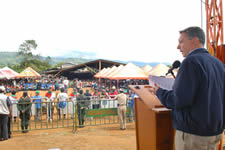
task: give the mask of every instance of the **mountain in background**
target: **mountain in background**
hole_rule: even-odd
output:
[[[77,65],[78,64],[84,63],[90,61],[97,59],[95,53],[86,52],[74,51],[70,51],[72,52],[65,53],[60,56],[51,57],[50,64],[55,65],[63,62],[64,63],[72,63]],[[23,57],[22,56],[18,56],[18,52],[0,52],[0,66],[2,67],[20,63],[23,59]],[[110,60],[113,61],[124,63],[126,64],[130,62],[140,67],[142,67],[148,64],[149,65],[153,67],[160,63],[158,62],[149,62],[149,63],[137,61],[126,61],[114,60]],[[44,60],[48,57],[41,56],[40,59],[43,60]],[[166,62],[162,64],[169,65],[171,65],[170,64]]]
[[[60,53],[60,52],[55,56],[53,57],[62,58],[79,58],[86,59],[91,60],[89,59],[93,60],[97,59],[96,54],[97,53],[91,52],[84,52],[73,50],[72,51],[68,51]]]
[[[20,63],[23,59],[23,57],[18,55],[18,52],[0,52],[0,65],[1,67],[4,66],[14,65]],[[50,63],[51,65],[55,65],[63,62],[64,63],[68,63],[79,64],[90,61],[90,59],[87,59],[79,57],[80,58],[66,57],[61,56],[59,57],[51,57]],[[44,60],[48,57],[40,56],[41,61],[42,60]]]
[[[99,59],[98,57],[97,59],[96,53],[92,52],[85,52],[77,51],[73,50],[73,51],[66,52],[62,54],[63,55],[57,57],[57,58],[61,57],[59,58],[65,58],[63,59],[71,57],[76,58],[81,58],[91,60]],[[127,64],[128,63],[130,62],[140,67],[142,67],[148,64],[149,65],[153,67],[160,63],[161,62],[147,62],[149,63],[145,62],[137,61],[131,61],[133,60],[129,61],[114,60],[110,60],[110,61],[114,61]],[[171,65],[171,64],[167,62],[163,62],[163,64],[167,65]],[[102,59],[104,59],[103,57]]]
[[[8,65],[20,63],[23,59],[23,58],[22,56],[18,56],[18,53],[16,52],[0,52],[0,65],[2,66],[6,66]]]
[[[143,66],[148,65],[152,67],[153,67],[161,63],[159,62],[150,62],[146,63],[148,62],[133,61],[125,61],[115,60],[111,60],[114,61],[127,64],[128,63],[132,63],[140,67],[145,67]],[[163,62],[163,64],[167,65],[171,65],[171,64],[167,62]]]

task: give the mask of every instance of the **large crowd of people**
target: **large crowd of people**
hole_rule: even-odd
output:
[[[96,85],[95,81],[82,81],[77,79],[71,80],[69,81],[66,77],[60,76],[62,77],[56,77],[49,75],[47,76],[43,76],[40,78],[24,78],[7,80],[3,80],[1,81],[1,85],[5,87],[7,93],[12,91],[13,90],[21,91],[22,90],[48,90],[50,86],[51,87],[55,90],[58,90],[62,88],[66,88],[71,87],[71,88],[76,87],[87,87],[96,86]]]
[[[123,80],[119,80],[118,85],[116,79],[112,81],[103,79],[100,80],[104,83],[104,87],[103,84],[99,83],[99,79],[84,80],[80,80],[76,78],[72,80],[68,80],[68,78],[67,77],[59,76],[61,77],[56,77],[52,75],[42,75],[41,77],[37,78],[38,77],[28,78],[24,78],[5,80],[1,80],[1,85],[5,87],[7,93],[8,93],[14,90],[18,91],[29,90],[48,90],[51,86],[54,90],[58,90],[62,88],[74,88],[91,87],[94,89],[98,88],[102,89],[109,90],[110,84],[115,86],[119,85],[119,87],[128,88],[128,85],[133,85],[137,84],[139,85],[148,84],[148,80],[129,80],[131,79]]]
[[[75,79],[73,80],[69,80],[65,77],[60,77],[56,78],[43,76],[43,78],[31,78],[7,81],[3,82],[1,86],[2,88],[0,95],[0,102],[5,104],[4,108],[0,108],[0,121],[1,123],[0,140],[6,140],[11,137],[11,133],[10,128],[11,122],[17,122],[20,118],[21,132],[25,133],[29,132],[28,128],[31,117],[34,116],[34,121],[37,122],[42,121],[43,109],[44,107],[47,113],[45,113],[47,121],[53,121],[54,114],[56,114],[58,120],[64,119],[69,116],[72,118],[73,113],[73,109],[75,102],[77,105],[78,119],[80,128],[84,127],[86,109],[97,109],[101,108],[101,103],[97,100],[118,100],[118,108],[124,108],[121,106],[127,106],[133,108],[133,101],[128,98],[133,97],[134,93],[128,88],[128,84],[140,84],[138,79],[136,82],[132,80],[126,80],[119,83],[120,88],[116,88],[115,82],[111,88],[106,80],[101,86],[96,80],[88,81],[83,81]],[[118,111],[119,116],[121,124],[121,130],[125,130],[126,128],[124,113],[125,111]],[[35,95],[31,96],[28,92],[33,90],[35,90]],[[134,114],[129,116],[130,120],[134,121]],[[22,91],[22,95],[16,96],[18,91]],[[121,100],[121,92],[123,96],[123,104],[120,104]],[[131,111],[134,113],[134,110]]]

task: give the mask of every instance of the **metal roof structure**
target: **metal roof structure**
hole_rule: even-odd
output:
[[[81,64],[75,65],[70,67],[57,69],[58,68],[54,68],[51,70],[44,71],[43,74],[51,74],[60,75],[58,74],[64,75],[65,73],[77,71],[81,69],[83,69],[87,68],[89,72],[93,73],[91,74],[96,74],[96,73],[104,68],[110,67],[114,66],[125,65],[125,63],[123,63],[112,61],[102,59],[98,59],[96,60],[91,61]]]

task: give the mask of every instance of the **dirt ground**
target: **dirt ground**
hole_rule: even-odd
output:
[[[78,128],[77,132],[75,133],[72,132],[72,128],[61,128],[45,130],[33,130],[26,134],[19,132],[12,132],[12,138],[6,141],[0,142],[0,150],[42,150],[55,149],[57,148],[61,150],[136,150],[136,142],[135,123],[127,123],[127,130],[120,130],[119,124],[104,125],[94,126],[87,126],[84,128]],[[40,95],[44,97],[44,96],[47,91],[41,91]],[[35,95],[35,91],[29,91],[29,95]],[[22,94],[22,92],[18,92],[16,97],[20,97]],[[68,94],[72,92],[72,89],[69,89]]]
[[[57,148],[61,150],[136,150],[136,142],[135,123],[127,123],[127,130],[119,130],[119,124],[106,125],[94,126],[87,126],[84,128],[78,128],[77,132],[75,133],[72,132],[72,128],[62,128],[46,130],[39,130],[31,131],[25,134],[20,132],[13,132],[12,138],[6,141],[0,142],[0,150],[45,150]]]

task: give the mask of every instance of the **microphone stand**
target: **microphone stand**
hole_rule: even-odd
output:
[[[166,77],[170,72],[175,80],[175,78],[176,78],[173,71],[172,70],[170,71],[167,73],[166,72]]]
[[[175,78],[176,78],[172,70],[171,73],[175,80]]]

